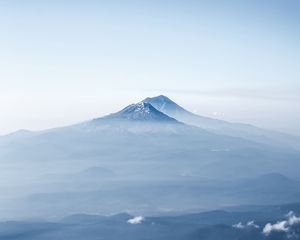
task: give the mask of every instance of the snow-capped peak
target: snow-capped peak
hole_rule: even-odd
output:
[[[174,119],[159,111],[155,108],[149,103],[143,101],[138,103],[129,105],[120,111],[109,115],[105,118],[116,119],[134,120],[137,121],[151,121],[176,122],[178,121]]]
[[[126,108],[125,108],[123,112],[138,112],[136,113],[140,112],[143,112],[147,114],[149,114],[151,110],[150,111],[151,105],[152,104],[141,102],[140,102],[136,104],[132,104],[130,105]]]

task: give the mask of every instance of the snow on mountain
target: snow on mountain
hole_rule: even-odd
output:
[[[125,120],[142,121],[153,121],[178,123],[178,121],[173,118],[170,117],[153,107],[150,103],[142,102],[140,102],[136,104],[132,104],[126,107],[120,111],[116,113],[111,114],[103,118],[108,119],[117,119],[121,120],[121,119]]]

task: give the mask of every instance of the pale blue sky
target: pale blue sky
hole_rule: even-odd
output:
[[[136,1],[46,0],[32,1],[0,0],[0,113],[0,135],[22,128],[40,129],[73,123],[114,111],[125,105],[156,94],[166,94],[189,109],[208,116],[213,116],[232,121],[241,121],[268,128],[272,128],[300,134],[300,27],[300,2],[296,0],[210,1],[142,0]]]

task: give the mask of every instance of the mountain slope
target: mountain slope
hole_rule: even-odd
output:
[[[292,147],[300,150],[300,138],[296,136],[291,135],[263,129],[247,124],[233,123],[221,120],[200,116],[188,111],[177,104],[167,97],[162,95],[159,96],[145,99],[142,102],[149,103],[160,111],[184,123],[193,125],[219,134],[223,134],[231,136],[244,138],[253,141],[266,144],[273,145],[280,147]]]

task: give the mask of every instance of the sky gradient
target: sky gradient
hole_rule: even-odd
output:
[[[202,115],[238,122],[243,122],[300,135],[300,105],[300,2],[291,0],[215,1],[157,1],[128,1],[124,0],[96,1],[69,1],[65,0],[23,1],[0,1],[0,134],[5,134],[22,128],[35,130],[71,124],[116,111],[128,104],[139,101],[148,96],[163,94],[168,96],[188,109]]]

